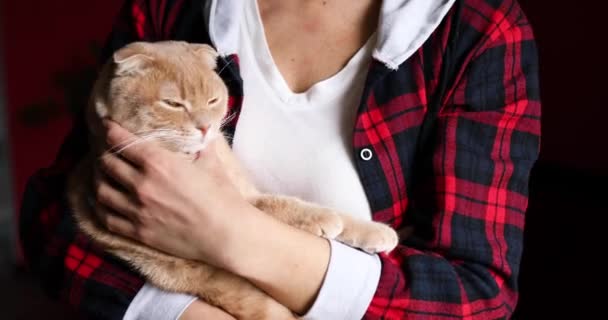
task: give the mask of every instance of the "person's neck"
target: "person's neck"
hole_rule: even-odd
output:
[[[309,1],[293,0],[257,0],[265,30],[267,41],[276,64],[291,89],[295,92],[303,92],[315,83],[327,78],[341,70],[349,60],[365,43],[377,28],[380,8],[382,2],[377,0],[313,0]]]

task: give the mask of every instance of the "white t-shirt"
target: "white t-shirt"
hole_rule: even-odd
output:
[[[255,1],[246,1],[240,32],[239,52],[241,76],[244,84],[244,99],[233,143],[233,151],[250,174],[256,186],[263,192],[294,196],[369,220],[371,216],[369,205],[355,167],[352,152],[352,138],[355,119],[373,49],[375,37],[370,38],[367,42],[338,73],[315,84],[304,93],[294,93],[288,86],[274,62],[267,44],[262,22]]]

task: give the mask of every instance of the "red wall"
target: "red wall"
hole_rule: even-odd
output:
[[[542,99],[543,105],[541,159],[561,166],[584,170],[592,174],[608,175],[608,54],[603,49],[608,30],[605,5],[600,1],[555,1],[519,0],[534,28],[540,51]]]
[[[2,7],[0,21],[4,32],[1,46],[4,51],[7,88],[8,119],[12,161],[15,202],[18,206],[27,179],[35,169],[49,164],[57,151],[60,143],[70,126],[69,114],[65,105],[66,98],[72,97],[65,88],[65,81],[72,87],[85,83],[81,80],[83,71],[89,71],[96,60],[92,47],[95,42],[99,46],[108,33],[121,1],[117,0],[99,0],[23,1],[7,0],[0,3]]]

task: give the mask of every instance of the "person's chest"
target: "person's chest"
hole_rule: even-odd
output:
[[[342,204],[348,204],[349,197],[357,211],[367,204],[374,220],[401,224],[400,219],[392,220],[404,213],[409,204],[412,189],[410,184],[416,170],[421,170],[418,151],[419,133],[428,108],[427,83],[420,55],[416,55],[403,71],[390,71],[374,61],[365,75],[364,86],[355,100],[352,119],[340,134],[345,135],[343,140],[330,139],[327,132],[306,128],[308,123],[314,123],[325,129],[333,127],[329,124],[323,125],[322,121],[338,118],[320,111],[313,120],[298,116],[296,112],[272,111],[265,105],[254,106],[245,102],[251,97],[246,90],[242,98],[234,97],[235,105],[231,106],[236,118],[230,129],[234,137],[233,149],[236,145],[240,156],[251,164],[258,182],[266,183],[269,191],[279,190],[304,196],[309,199],[324,199],[329,204],[340,196]],[[251,117],[251,114],[271,114],[275,122],[262,118]],[[313,132],[306,137],[297,136],[299,132]],[[355,181],[358,185],[339,183],[342,181]],[[243,139],[243,133],[255,133]],[[346,175],[351,180],[343,180]],[[340,167],[340,163],[349,165]],[[310,193],[301,194],[302,190]]]
[[[370,61],[374,42],[372,38],[350,58],[346,66],[330,77],[317,82],[302,92],[293,92],[279,70],[269,50],[258,9],[253,1],[246,4],[237,49],[244,96],[232,146],[234,153],[258,189],[265,193],[289,195],[365,219],[371,219],[370,208],[352,158],[352,136],[355,114],[360,101],[363,84]]]

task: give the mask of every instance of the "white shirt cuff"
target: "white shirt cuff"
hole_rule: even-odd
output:
[[[197,297],[189,295],[165,291],[158,288],[148,283],[146,283],[137,294],[129,306],[122,320],[177,320],[191,303],[197,299]]]
[[[316,300],[310,310],[304,315],[302,319],[311,320],[327,319],[338,320],[343,319],[347,320],[362,319],[377,289],[381,272],[381,262],[378,255],[371,255],[338,242],[331,239],[331,257],[325,278]]]

